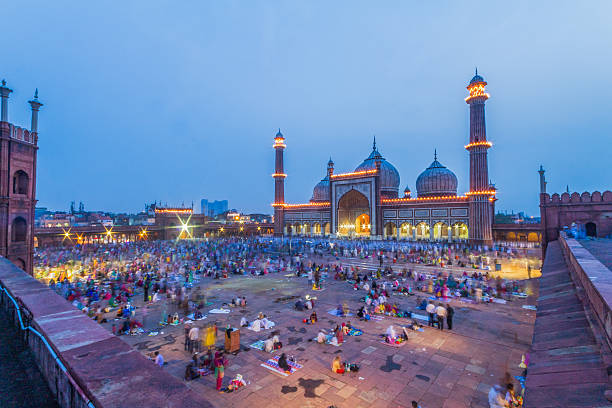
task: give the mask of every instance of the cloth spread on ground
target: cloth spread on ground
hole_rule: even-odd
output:
[[[194,314],[192,313],[188,315],[187,318],[191,320],[202,320],[207,318],[207,315],[203,315],[201,318],[194,319]]]
[[[265,351],[265,342],[262,340],[260,340],[248,346],[251,348],[256,349],[263,351]],[[275,351],[274,349],[273,351]]]
[[[213,309],[208,313],[217,314],[229,314],[230,312],[230,310],[228,309]]]
[[[278,360],[281,356],[276,356],[259,365],[279,374],[285,376],[290,375],[278,366]],[[288,360],[287,362],[290,367],[290,374],[292,374],[303,367],[303,366],[294,362]]]
[[[359,336],[363,334],[362,330],[354,328],[351,328],[348,333],[349,336]]]
[[[332,309],[326,312],[329,314],[338,317],[348,317],[353,316],[353,314],[349,312],[348,314],[344,315],[341,313],[336,309]]]

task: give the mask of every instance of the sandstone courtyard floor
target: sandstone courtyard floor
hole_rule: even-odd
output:
[[[216,406],[223,407],[381,407],[410,407],[411,400],[416,400],[423,408],[446,407],[488,407],[487,394],[492,384],[500,384],[505,373],[518,376],[522,371],[518,366],[532,341],[535,312],[521,307],[526,304],[533,305],[537,296],[537,281],[529,280],[530,295],[527,299],[511,301],[506,304],[470,304],[454,300],[450,302],[456,311],[452,332],[425,327],[424,332],[414,332],[405,346],[397,348],[382,343],[379,336],[391,324],[398,326],[406,323],[405,319],[387,317],[379,321],[362,322],[354,317],[341,318],[326,313],[345,301],[353,312],[363,304],[358,300],[364,295],[364,291],[354,291],[349,283],[327,279],[322,292],[312,292],[305,278],[287,277],[282,274],[272,274],[262,277],[233,276],[225,280],[202,279],[198,285],[204,289],[212,306],[205,309],[205,313],[228,302],[237,295],[246,296],[248,303],[246,308],[232,308],[229,315],[209,314],[207,319],[195,322],[200,328],[215,321],[222,330],[228,324],[237,327],[243,315],[250,321],[261,311],[275,322],[284,346],[282,352],[294,357],[304,367],[286,378],[259,365],[280,351],[271,354],[247,347],[256,341],[266,339],[270,331],[255,332],[241,328],[241,351],[228,357],[224,386],[239,372],[250,384],[235,393],[216,393],[213,375],[187,382],[188,386],[205,396]],[[168,364],[162,368],[182,379],[190,354],[184,350],[183,325],[160,327],[158,336],[121,336],[122,339],[146,355],[159,349]],[[321,327],[328,330],[342,321],[349,321],[364,332],[362,336],[347,337],[341,346],[321,345],[309,340],[315,337]],[[136,319],[143,321],[147,331],[157,329],[162,310],[161,302],[142,307],[142,295],[136,295]],[[277,301],[281,297],[307,295],[316,296],[316,306],[319,322],[315,325],[306,325],[301,321],[311,313],[293,310],[295,300]],[[330,368],[333,359],[338,353],[343,359],[360,364],[360,372],[341,375],[332,373]],[[416,309],[415,296],[392,295],[389,301],[422,315],[426,314]],[[216,345],[221,347],[225,341],[221,330]],[[175,311],[168,305],[168,312]],[[112,320],[106,326],[109,330]]]

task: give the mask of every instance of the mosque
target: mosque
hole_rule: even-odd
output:
[[[457,176],[438,161],[436,153],[433,162],[416,178],[416,197],[407,186],[400,197],[400,175],[396,168],[382,156],[377,147],[375,138],[370,155],[350,173],[334,173],[334,163],[330,160],[327,167],[327,175],[315,186],[310,201],[304,204],[292,204],[284,202],[284,183],[287,176],[284,172],[283,153],[286,146],[286,140],[280,131],[276,134],[273,145],[276,157],[273,177],[275,181],[274,218],[274,232],[276,236],[301,235],[396,239],[401,240],[431,240],[456,242],[460,241],[478,245],[491,245],[493,240],[492,230],[496,189],[489,181],[487,155],[488,149],[493,145],[486,139],[485,116],[485,102],[489,97],[485,90],[487,83],[477,72],[467,86],[468,96],[464,99],[470,108],[470,124],[469,141],[465,148],[469,152],[470,168],[470,190],[463,195],[457,195]]]

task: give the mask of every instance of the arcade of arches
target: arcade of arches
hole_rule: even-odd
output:
[[[468,226],[464,223],[456,223],[450,226],[443,222],[438,222],[431,226],[425,222],[421,222],[415,225],[406,222],[401,224],[398,228],[394,222],[386,222],[384,229],[384,238],[394,238],[402,240],[428,240],[449,241],[468,240]]]

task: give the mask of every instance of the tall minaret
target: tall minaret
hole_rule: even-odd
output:
[[[485,90],[487,83],[476,71],[467,88],[470,94],[465,100],[470,106],[470,135],[469,144],[465,146],[470,155],[470,191],[467,193],[469,197],[469,239],[472,244],[492,245],[493,204],[495,199],[495,190],[490,187],[488,173],[487,151],[493,145],[486,139],[485,114],[485,102],[489,97]]]
[[[275,170],[273,177],[275,181],[275,196],[273,205],[274,209],[274,236],[283,236],[284,218],[284,180],[287,176],[284,172],[283,155],[286,146],[284,137],[279,128],[279,130],[275,137],[273,146],[275,150]]]
[[[0,96],[1,100],[0,105],[0,121],[4,122],[8,122],[8,102],[9,94],[13,92],[11,89],[6,86],[6,82],[4,79],[1,81],[0,92]]]
[[[545,194],[546,192],[546,188],[545,171],[542,165],[540,165],[540,169],[538,171],[539,175],[540,187],[540,194]]]

